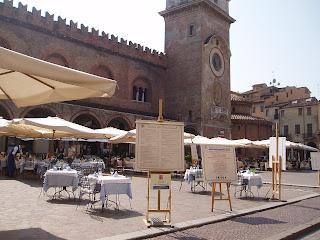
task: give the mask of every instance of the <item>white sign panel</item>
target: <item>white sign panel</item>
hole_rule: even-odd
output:
[[[136,123],[136,166],[138,170],[157,171],[184,171],[184,123],[176,122],[161,122],[141,120],[137,120]]]
[[[237,180],[236,165],[236,161],[235,148],[231,146],[206,145],[202,145],[201,148],[203,168],[204,180],[208,182],[231,182]]]
[[[309,153],[311,154],[311,162],[312,170],[320,170],[320,152],[313,152]]]
[[[192,144],[190,145],[191,147],[191,152],[192,160],[194,160],[198,161],[199,157],[198,159],[197,147],[196,144]]]
[[[279,137],[278,140],[278,152],[279,160],[281,156],[282,161],[281,168],[282,170],[286,170],[286,138],[284,137]],[[270,138],[269,157],[269,167],[272,168],[272,155],[276,160],[276,137],[272,137]]]

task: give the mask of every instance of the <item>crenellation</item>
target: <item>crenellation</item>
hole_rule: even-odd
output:
[[[9,0],[4,0],[4,3],[3,1],[4,6],[11,8],[13,7],[13,1]]]
[[[19,1],[18,8],[25,12],[27,12],[27,9],[28,5],[26,5],[28,4],[24,5],[20,2]]]
[[[88,32],[88,27],[87,27],[83,24],[81,24],[81,32],[86,33]]]
[[[45,18],[49,23],[52,22],[53,24],[54,20],[54,15],[53,14],[51,15],[50,13],[46,12],[45,14]]]
[[[79,31],[78,27],[78,23],[71,20],[70,21],[70,30],[76,32],[77,32],[78,29]]]
[[[54,20],[54,15],[47,12],[42,16],[40,11],[33,7],[31,11],[28,11],[28,6],[18,2],[18,7],[13,7],[13,1],[9,0],[4,0],[2,4],[0,1],[0,13],[8,18],[16,19],[20,21],[39,28],[39,29],[43,29],[48,32],[52,32],[63,37],[66,37],[84,42],[93,46],[100,47],[110,50],[125,56],[125,55],[163,66],[167,66],[164,57],[165,55],[155,50],[152,50],[141,45],[116,36],[112,34],[111,35],[107,34],[103,31],[99,35],[99,30],[92,28],[90,32],[88,26],[81,24],[79,28],[78,23],[76,23],[71,20],[67,25],[66,19],[58,16],[57,21]],[[159,56],[156,60],[155,56]]]
[[[37,10],[34,6],[32,9],[32,15],[36,17],[41,17],[41,10]]]

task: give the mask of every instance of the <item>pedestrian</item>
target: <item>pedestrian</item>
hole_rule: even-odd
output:
[[[14,177],[14,173],[16,168],[15,163],[15,157],[17,153],[21,153],[21,149],[20,144],[19,146],[17,139],[14,144],[10,144],[7,151],[7,176],[10,177]]]

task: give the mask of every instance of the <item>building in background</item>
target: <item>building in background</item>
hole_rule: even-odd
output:
[[[242,100],[242,102],[247,102],[248,107],[251,103],[251,113],[253,117],[262,118],[273,123],[272,133],[275,133],[274,125],[276,121],[279,125],[279,131],[281,136],[285,136],[290,141],[302,143],[313,147],[320,148],[320,131],[319,126],[320,122],[319,111],[319,101],[315,98],[310,96],[311,94],[310,90],[306,87],[300,87],[286,86],[288,87],[267,86],[267,84],[254,84],[252,90],[242,93],[237,93],[233,94]],[[235,107],[235,109],[240,109],[239,107]]]
[[[56,116],[93,128],[102,128],[110,126],[126,130],[135,128],[135,119],[155,119],[158,114],[158,99],[163,97],[165,104],[164,112],[166,118],[185,122],[186,131],[211,137],[222,134],[227,137],[231,137],[230,106],[230,64],[229,29],[234,20],[230,17],[228,8],[229,0],[167,0],[166,9],[160,13],[165,19],[165,53],[161,53],[140,45],[94,29],[89,29],[72,21],[68,23],[59,16],[56,22],[53,15],[42,12],[33,7],[32,12],[27,11],[27,6],[19,3],[18,8],[14,7],[12,1],[4,0],[0,5],[0,46],[37,58],[60,65],[116,80],[119,86],[113,98],[96,98],[60,103],[56,103],[18,109],[9,101],[0,101],[0,115],[7,119],[26,117],[39,117]]]
[[[310,98],[310,94],[311,94],[310,90],[306,87],[297,87],[291,86],[283,87],[269,86],[263,83],[264,84],[256,84],[252,86],[252,90],[250,90],[241,94],[245,99],[252,102],[252,115],[257,117],[266,118],[266,115],[268,115],[267,107],[275,105],[285,103],[295,100],[300,99]]]
[[[299,99],[283,103],[275,104],[266,108],[266,110],[268,113],[266,117],[271,121],[278,122],[279,126],[279,131],[281,136],[285,136],[289,141],[298,142],[314,147],[319,148],[320,140],[319,142],[320,134],[320,130],[319,126],[320,122],[319,101],[313,97],[303,99]]]
[[[272,127],[273,123],[263,118],[260,118],[252,115],[252,102],[246,99],[239,93],[231,92],[231,120],[232,126],[231,131],[232,139],[241,139],[245,138],[251,140],[264,140],[270,138],[272,135]],[[244,159],[248,158],[261,160],[266,158],[267,154],[266,149],[242,149],[238,148],[237,151],[237,155],[239,159]]]
[[[272,121],[269,121],[263,118],[256,117],[252,115],[252,102],[245,99],[239,94],[232,92],[231,95],[231,112],[232,132],[231,130],[232,139],[240,139],[245,138],[251,140],[261,140],[268,139],[272,134]]]

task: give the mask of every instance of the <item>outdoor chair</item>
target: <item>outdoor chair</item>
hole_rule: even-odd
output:
[[[97,202],[100,200],[96,200],[96,194],[100,192],[101,190],[101,184],[98,184],[94,181],[90,181],[88,177],[86,176],[82,176],[79,183],[80,187],[79,196],[79,202],[77,206],[78,207],[83,196],[87,195],[89,202],[87,205],[87,210],[90,204],[91,209],[92,207]]]
[[[22,167],[23,169],[22,168],[23,178],[24,178],[26,173],[29,172],[34,173],[35,167],[35,163],[32,161],[25,161]]]

